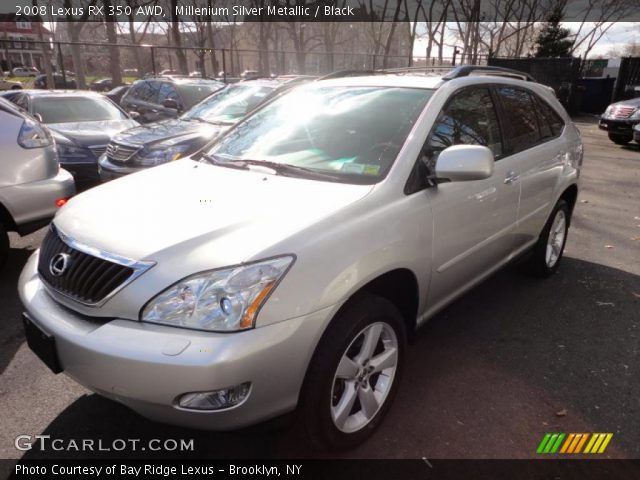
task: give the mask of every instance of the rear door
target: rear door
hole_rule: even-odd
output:
[[[554,203],[554,193],[557,182],[561,175],[567,148],[560,135],[564,126],[562,118],[540,97],[527,89],[510,86],[497,86],[496,91],[502,108],[507,134],[506,148],[515,163],[514,171],[521,185],[521,194],[518,218],[518,236],[521,246],[535,241],[540,233]]]
[[[493,152],[496,163],[493,176],[483,180],[462,182],[440,183],[428,189],[433,213],[433,245],[432,282],[429,292],[428,305],[435,309],[495,268],[512,253],[516,242],[513,237],[516,225],[519,196],[519,181],[511,178],[514,168],[514,159],[504,156],[503,143],[499,119],[491,90],[488,86],[465,87],[454,94],[440,113],[423,149],[424,160],[433,173],[439,152],[451,145],[462,144],[476,144],[488,146]]]

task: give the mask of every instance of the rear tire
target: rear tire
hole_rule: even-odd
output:
[[[9,240],[7,232],[2,223],[0,221],[0,269],[4,264],[8,256],[10,246],[9,244]]]
[[[608,136],[610,140],[619,145],[623,145],[627,144],[632,140],[632,136],[631,136],[616,134],[609,133]]]
[[[301,397],[300,412],[307,437],[314,444],[331,449],[350,449],[365,441],[379,425],[389,409],[397,390],[404,364],[403,359],[406,342],[404,322],[399,310],[389,301],[379,296],[364,294],[352,299],[338,314],[319,343],[308,370]]]
[[[560,199],[556,204],[539,237],[530,259],[529,268],[534,275],[541,277],[548,277],[552,275],[557,271],[562,258],[569,228],[571,211],[568,204],[564,199]]]

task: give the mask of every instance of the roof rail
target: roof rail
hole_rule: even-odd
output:
[[[373,70],[340,70],[342,71],[337,71],[320,77],[316,79],[317,81],[321,80],[325,80],[338,78],[373,75],[380,72]]]
[[[400,67],[395,68],[379,69],[375,72],[382,73],[392,73],[415,72],[426,72],[434,70],[451,70],[452,66],[430,66],[425,66]]]
[[[465,77],[477,72],[486,75],[491,75],[508,77],[521,79],[527,81],[538,82],[534,77],[527,73],[507,68],[492,66],[466,65],[461,65],[453,69],[448,73],[442,77],[444,81],[462,77]]]

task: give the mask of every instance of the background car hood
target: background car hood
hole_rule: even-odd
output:
[[[83,146],[102,145],[107,144],[114,135],[124,130],[129,129],[139,124],[135,121],[127,118],[127,120],[96,121],[88,122],[62,123],[57,124],[53,123],[47,124],[48,128],[70,139]]]
[[[211,139],[224,129],[223,127],[207,123],[194,121],[188,121],[180,119],[171,119],[169,120],[141,125],[121,133],[114,138],[115,141],[139,145],[147,145],[177,138],[183,136],[200,136],[203,138]]]
[[[612,104],[612,106],[627,106],[640,107],[640,97],[632,99],[624,100]]]
[[[215,166],[184,159],[121,178],[90,190],[72,199],[58,213],[53,223],[65,233],[85,245],[137,260],[170,261],[195,262],[196,268],[204,269],[239,263],[327,216],[367,195],[373,187],[301,179]]]

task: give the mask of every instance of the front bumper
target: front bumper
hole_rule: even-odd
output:
[[[61,166],[73,175],[77,192],[79,193],[100,184],[100,179],[98,173],[98,167],[96,162],[88,163],[66,163],[61,160]]]
[[[28,260],[19,280],[19,295],[32,321],[55,339],[59,364],[68,375],[95,392],[124,404],[146,417],[161,422],[202,429],[227,430],[248,426],[295,409],[306,370],[316,345],[333,312],[332,307],[304,316],[243,332],[226,334],[193,331],[121,319],[104,321],[80,315],[58,304],[47,292],[36,271],[38,252]],[[177,398],[188,392],[209,391],[234,386],[244,382],[251,382],[251,391],[243,403],[225,410],[209,411],[186,410],[177,406]]]
[[[633,133],[633,127],[640,123],[640,119],[613,119],[605,118],[601,117],[598,125],[601,130],[605,130],[612,134],[622,135],[631,137]]]
[[[633,133],[633,137],[636,142],[640,143],[640,128],[634,128]]]
[[[106,155],[102,155],[98,161],[98,174],[101,182],[106,182],[125,176],[129,174],[138,172],[146,169],[146,167],[127,167],[115,164],[110,161]]]

